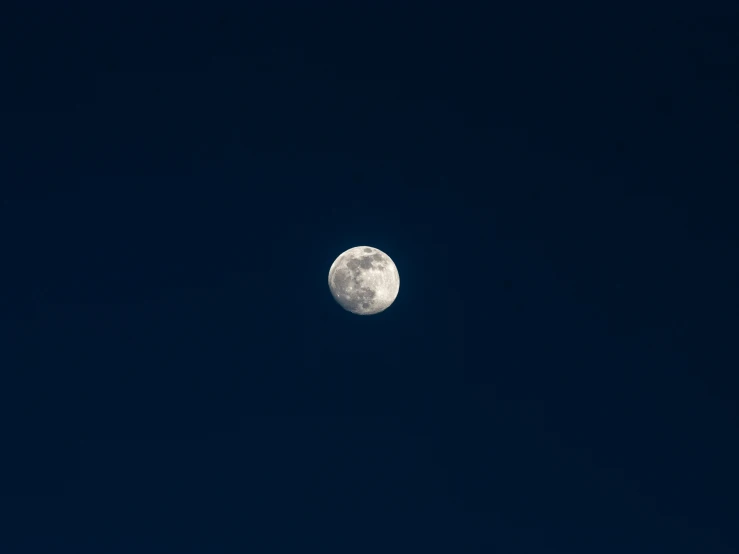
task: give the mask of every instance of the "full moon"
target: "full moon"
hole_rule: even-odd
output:
[[[398,293],[400,280],[398,271],[392,259],[386,254],[378,249],[366,246],[359,246],[350,249],[341,254],[333,263],[329,271],[328,280],[329,287],[334,298],[344,309],[358,315],[371,315],[379,313],[388,308],[394,301]]]

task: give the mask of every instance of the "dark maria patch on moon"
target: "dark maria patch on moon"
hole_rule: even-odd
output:
[[[335,288],[339,291],[343,293],[349,289],[352,282],[352,277],[351,273],[347,270],[342,268],[336,271],[333,279]]]
[[[383,270],[387,267],[387,260],[385,256],[380,253],[375,253],[372,257],[373,260],[377,263],[376,267]]]
[[[360,277],[363,269],[370,269],[372,260],[368,257],[360,259],[353,258],[347,262],[347,267],[336,270],[333,280],[334,286],[342,305],[347,309],[351,311],[360,311],[360,307],[365,310],[369,309],[373,305],[376,292],[372,289],[361,286]]]

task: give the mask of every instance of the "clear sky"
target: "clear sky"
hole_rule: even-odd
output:
[[[0,281],[0,552],[4,553],[397,552],[568,554],[652,553],[726,554],[737,551],[737,283],[738,9],[735,3],[578,6],[411,3],[172,3],[117,6],[99,1],[76,7],[20,8],[2,17],[3,89],[0,110]],[[371,244],[393,257],[401,276],[400,294],[388,310],[371,318],[352,315],[334,303],[326,283],[330,264],[346,248]]]

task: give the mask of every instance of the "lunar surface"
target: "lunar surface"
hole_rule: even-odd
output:
[[[399,273],[392,259],[383,252],[375,248],[364,246],[358,246],[350,249],[341,254],[334,262],[330,269],[328,279],[329,287],[334,298],[344,309],[359,315],[369,315],[376,314],[385,310],[394,302],[399,290]]]

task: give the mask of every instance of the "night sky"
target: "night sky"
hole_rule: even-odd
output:
[[[0,255],[0,554],[298,553],[727,554],[739,552],[739,377],[739,293],[739,6],[736,2],[617,4],[395,2],[82,3],[9,7],[0,20]],[[331,298],[326,277],[335,257],[359,244],[377,247],[392,257],[401,275],[400,295],[385,313],[363,317],[346,312]]]

